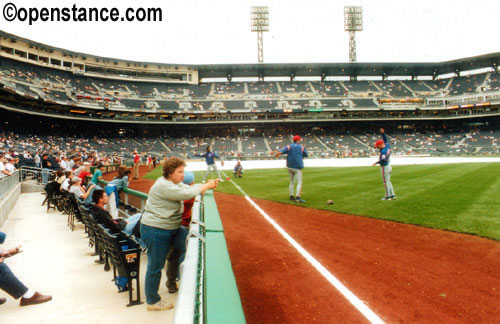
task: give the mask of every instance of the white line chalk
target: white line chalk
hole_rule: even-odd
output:
[[[278,224],[264,211],[245,193],[241,187],[231,180],[231,182],[244,196],[247,201],[271,224],[294,248],[324,277],[367,319],[372,323],[384,323],[384,321],[379,317],[345,286],[331,273],[307,251],[299,244]]]

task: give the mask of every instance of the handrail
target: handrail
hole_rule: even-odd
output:
[[[121,192],[122,199],[125,204],[125,205],[129,205],[133,206],[141,211],[144,210],[146,200],[148,199],[148,194],[132,189],[128,188],[124,188]],[[103,188],[107,186],[109,183],[108,181],[102,180],[101,179],[97,181],[100,186],[101,184]],[[140,204],[137,204],[137,200],[136,202],[135,199],[129,199],[129,195],[130,196],[140,199]]]

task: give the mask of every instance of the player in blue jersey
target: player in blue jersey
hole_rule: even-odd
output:
[[[209,172],[214,170],[217,174],[219,179],[222,179],[221,175],[215,163],[215,162],[214,158],[218,158],[221,162],[221,166],[225,166],[223,161],[216,153],[212,152],[210,146],[207,146],[206,151],[205,153],[199,155],[197,156],[204,157],[207,165],[207,170],[203,178],[203,182],[205,182]],[[225,180],[221,180],[222,183]]]
[[[379,160],[371,165],[374,166],[378,163],[381,167],[382,178],[385,190],[385,197],[382,198],[382,200],[391,200],[396,198],[391,181],[392,168],[389,163],[390,163],[390,156],[391,152],[390,145],[388,141],[387,137],[383,128],[381,128],[380,131],[382,134],[382,140],[378,140],[375,144],[375,148],[379,148],[380,152]]]
[[[292,200],[300,203],[304,203],[306,201],[301,199],[302,179],[302,170],[304,167],[303,158],[308,156],[307,152],[303,145],[298,143],[302,140],[300,136],[297,135],[293,137],[293,144],[290,144],[284,147],[275,153],[275,156],[278,157],[283,154],[287,154],[287,165],[288,171],[290,178],[290,183],[289,188],[290,200]],[[294,196],[294,191],[295,183],[297,183],[296,191]]]

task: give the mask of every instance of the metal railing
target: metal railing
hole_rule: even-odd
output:
[[[6,194],[12,190],[20,181],[20,173],[21,172],[17,171],[10,176],[6,175],[0,178],[0,198],[1,198]]]
[[[54,178],[54,171],[49,169],[45,169],[34,167],[22,166],[20,170],[20,180],[21,182],[28,181],[35,182],[38,184],[44,184],[53,180]]]

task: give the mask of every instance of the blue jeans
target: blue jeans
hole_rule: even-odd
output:
[[[137,213],[133,215],[128,217],[126,220],[128,223],[125,227],[123,231],[129,235],[131,235],[134,228],[139,220],[141,219],[142,213]]]
[[[178,235],[180,229],[166,230],[141,224],[141,238],[147,248],[148,264],[145,279],[145,290],[146,300],[148,304],[154,304],[161,300],[161,298],[158,293],[161,277],[161,272],[165,264],[167,255],[169,250],[173,246],[182,250],[183,243],[180,235]]]
[[[166,275],[167,273],[167,278],[169,283],[173,283],[175,280],[180,278],[179,265],[184,261],[186,252],[186,239],[189,232],[189,228],[187,227],[181,226],[178,233],[179,239],[182,243],[181,249],[174,247],[171,248],[167,256],[167,262],[168,260]]]
[[[24,295],[28,290],[28,289],[12,272],[5,262],[0,262],[0,288],[6,292],[14,298],[17,299]]]
[[[44,168],[44,170],[43,168],[41,172],[42,174],[42,183],[45,184],[48,182],[49,176],[51,172],[51,170],[49,169]]]

